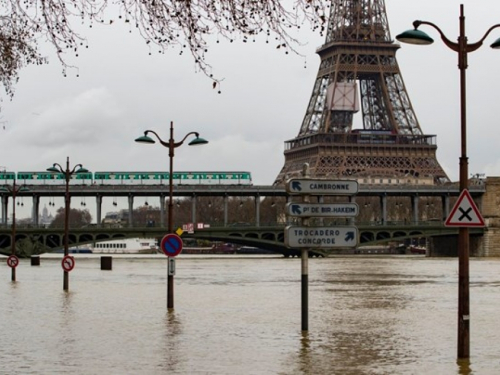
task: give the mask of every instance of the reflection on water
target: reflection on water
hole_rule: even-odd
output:
[[[472,371],[470,365],[470,359],[459,359],[461,360],[457,360],[458,370],[458,374],[463,375],[467,375],[472,374]]]
[[[184,352],[180,349],[182,346],[182,326],[181,319],[175,311],[169,310],[171,311],[166,312],[162,329],[162,338],[160,346],[163,350],[164,355],[160,356],[159,369],[163,369],[165,373],[170,372],[176,372],[182,367],[182,363],[189,359],[185,356],[190,352]]]
[[[18,269],[16,282],[10,282],[10,270],[4,263],[0,268],[0,341],[0,374],[51,374],[56,373],[99,374],[427,374],[497,374],[500,367],[500,329],[496,318],[500,309],[500,261],[471,259],[471,361],[456,361],[457,259],[437,259],[418,257],[343,257],[311,259],[309,265],[309,332],[301,332],[300,260],[277,257],[182,256],[178,259],[175,280],[175,311],[166,310],[166,257],[113,257],[113,271],[100,271],[100,257],[77,258],[76,267],[70,274],[70,292],[63,292],[60,258],[42,257],[40,267],[31,267],[28,261],[22,261]]]

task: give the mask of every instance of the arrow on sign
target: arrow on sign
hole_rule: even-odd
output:
[[[301,191],[302,190],[300,181],[292,181],[292,182],[291,186],[293,190]]]
[[[302,211],[301,210],[300,205],[292,205],[291,208],[292,213],[294,214],[301,215]]]
[[[345,240],[347,242],[351,241],[355,239],[355,233],[352,231],[350,231],[346,233]]]
[[[66,259],[65,261],[64,259],[64,263],[65,267],[63,268],[67,269],[71,268],[72,264],[72,262],[70,260]]]

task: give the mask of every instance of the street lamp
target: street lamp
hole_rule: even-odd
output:
[[[208,141],[200,137],[198,132],[188,132],[181,141],[177,142],[174,139],[174,130],[173,123],[171,120],[170,125],[170,137],[168,141],[162,140],[155,131],[150,130],[146,130],[142,136],[134,140],[139,143],[154,144],[155,140],[148,136],[149,132],[157,138],[161,145],[168,148],[169,152],[169,190],[168,213],[168,234],[173,233],[173,161],[175,148],[180,147],[190,134],[196,137],[188,145],[190,146],[203,145],[208,143]],[[173,285],[173,275],[169,274],[167,278],[167,308],[174,308]]]
[[[54,173],[62,173],[65,178],[65,202],[64,225],[64,257],[67,257],[69,252],[69,219],[70,205],[69,182],[73,174],[87,173],[89,172],[87,169],[83,168],[82,164],[77,164],[71,170],[69,163],[69,157],[67,157],[66,168],[64,169],[59,163],[54,163],[52,167],[47,168],[47,171]],[[63,279],[63,290],[69,290],[69,272],[64,268]]]
[[[469,43],[465,34],[465,24],[464,7],[461,3],[460,9],[458,42],[453,42],[447,38],[439,27],[430,22],[417,20],[413,22],[414,29],[406,31],[396,36],[397,40],[406,43],[421,45],[427,45],[433,43],[433,39],[425,33],[417,29],[422,25],[428,25],[438,31],[442,40],[446,46],[458,54],[458,67],[460,71],[460,101],[461,123],[461,155],[459,161],[459,185],[461,193],[468,188],[468,165],[466,135],[466,81],[467,57],[468,53],[476,50],[482,46],[483,42],[493,29],[500,27],[500,23],[489,28],[482,38],[477,43]],[[458,248],[459,267],[458,296],[458,346],[457,348],[458,358],[470,358],[470,336],[469,332],[470,324],[469,297],[469,231],[467,227],[459,227]],[[500,49],[500,37],[490,47],[496,49]]]
[[[12,202],[13,206],[12,211],[12,223],[11,244],[11,255],[15,257],[16,251],[16,197],[18,192],[28,190],[25,186],[17,186],[14,179],[12,186],[7,185],[0,187],[0,191],[6,191],[12,195]],[[16,266],[11,266],[11,281],[16,281]]]

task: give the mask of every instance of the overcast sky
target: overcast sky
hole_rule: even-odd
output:
[[[297,35],[304,45],[298,48],[303,55],[286,54],[271,42],[266,45],[265,36],[258,37],[256,43],[230,42],[213,43],[207,55],[215,76],[222,78],[221,94],[212,89],[210,80],[197,71],[191,56],[174,48],[163,55],[149,53],[149,49],[138,35],[115,23],[111,27],[84,28],[90,47],[81,50],[78,59],[68,55],[68,60],[79,67],[63,77],[62,68],[48,47],[43,49],[50,59],[50,65],[23,68],[13,101],[4,100],[0,130],[0,166],[15,172],[44,170],[55,162],[63,164],[69,155],[71,164],[81,163],[91,171],[156,171],[169,169],[167,148],[138,144],[133,141],[147,129],[155,130],[166,140],[170,121],[174,122],[176,141],[189,132],[196,131],[210,142],[207,146],[191,148],[186,145],[176,149],[174,170],[225,171],[251,171],[254,184],[272,184],[284,163],[284,141],[297,136],[309,100],[320,61],[314,50],[323,44],[324,38],[304,29]],[[439,161],[452,180],[458,180],[458,160],[460,152],[459,74],[456,54],[441,42],[436,31],[428,27],[420,27],[437,41],[431,46],[402,45],[397,57],[409,95],[424,133],[437,135]],[[490,50],[489,45],[500,36],[500,29],[492,32],[481,49],[469,55],[467,76],[468,142],[469,172],[500,176],[500,134],[498,126],[500,51]],[[459,5],[465,4],[466,32],[470,43],[479,40],[489,27],[500,22],[500,1],[496,0],[418,0],[385,0],[392,37],[410,28],[415,19],[435,22],[452,41],[458,37]]]

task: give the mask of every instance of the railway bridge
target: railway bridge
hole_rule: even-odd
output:
[[[459,194],[459,188],[456,184],[440,185],[360,185],[357,196],[340,198],[360,205],[360,216],[355,219],[337,219],[326,224],[336,225],[349,223],[358,226],[360,235],[359,240],[360,246],[414,237],[430,237],[431,255],[455,255],[456,231],[443,226],[444,219],[448,216],[452,204]],[[283,228],[293,220],[283,215],[285,203],[298,199],[288,195],[284,188],[269,186],[176,185],[173,190],[174,197],[191,201],[191,223],[198,223],[198,203],[202,198],[213,197],[222,198],[223,218],[217,222],[209,222],[191,234],[183,234],[188,237],[231,242],[266,248],[286,253],[283,243]],[[88,228],[70,228],[70,243],[74,245],[125,237],[150,236],[160,237],[166,233],[165,212],[165,200],[168,193],[166,185],[121,186],[99,185],[71,185],[71,197],[86,197],[95,200],[97,222],[101,223],[101,208],[103,200],[125,195],[129,203],[129,220],[126,228],[110,228],[97,223]],[[469,190],[486,221],[486,228],[472,232],[471,256],[500,256],[500,177],[488,177],[479,181],[471,181]],[[40,201],[56,196],[65,196],[64,186],[57,185],[33,186],[19,192],[20,196],[32,199],[33,223],[28,227],[17,227],[17,240],[27,239],[39,241],[45,247],[52,249],[62,246],[63,228],[42,228],[38,223]],[[158,199],[161,217],[154,227],[148,227],[132,221],[133,200],[139,198]],[[253,222],[240,222],[237,217],[230,217],[228,201],[235,198],[253,199]],[[7,223],[7,208],[10,195],[0,191],[2,217],[0,232],[0,249],[9,249],[11,228]],[[262,218],[261,207],[266,199],[272,200],[277,212],[275,216]],[[401,221],[400,209],[404,201],[405,218]],[[325,202],[328,197],[317,197],[318,202]],[[432,207],[432,214],[428,213],[429,203]],[[180,227],[184,223],[175,223],[175,228]],[[369,212],[369,217],[363,213]]]
[[[262,248],[286,255],[300,255],[300,250],[288,249],[284,243],[284,231],[285,225],[276,223],[275,225],[259,226],[222,226],[197,229],[190,233],[184,232],[181,237],[201,240],[220,241]],[[357,223],[360,246],[373,245],[394,241],[402,241],[403,239],[428,237],[437,238],[449,238],[457,235],[459,229],[446,227],[441,223],[433,221],[419,222]],[[137,237],[154,238],[162,238],[167,232],[166,227],[136,227],[114,228],[99,226],[93,226],[85,228],[71,228],[69,236],[70,246],[79,246],[103,241]],[[54,228],[36,227],[31,225],[18,228],[16,232],[17,244],[27,240],[37,252],[50,252],[62,248],[64,243],[64,228]],[[7,255],[11,252],[10,246],[11,232],[10,228],[3,226],[0,230],[0,252]],[[471,231],[472,243],[478,242],[485,232],[484,228],[478,228]],[[336,251],[317,250],[312,251],[316,254],[328,255]]]

